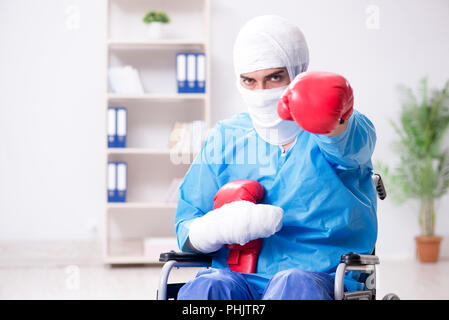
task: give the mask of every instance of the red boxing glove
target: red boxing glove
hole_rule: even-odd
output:
[[[312,133],[325,134],[332,132],[338,125],[346,120],[351,116],[353,109],[353,92],[351,87],[346,79],[338,74],[327,72],[302,72],[289,84],[288,88],[281,97],[278,102],[277,110],[280,117],[284,120],[295,120],[303,129]]]
[[[225,184],[216,194],[214,198],[214,204],[213,209],[216,209],[227,203],[235,201],[244,200],[256,203],[261,201],[264,195],[264,189],[261,184],[254,180],[244,179],[239,179]],[[228,264],[231,270],[244,273],[254,273],[255,271],[259,252],[260,252],[262,244],[262,239],[255,239],[243,245],[236,244],[226,245],[229,249]]]

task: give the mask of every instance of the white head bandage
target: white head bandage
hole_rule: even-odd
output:
[[[309,60],[308,47],[305,39],[300,29],[284,18],[272,15],[266,15],[254,18],[245,24],[240,31],[234,44],[234,66],[237,79],[237,86],[247,105],[255,128],[259,135],[267,142],[278,145],[290,142],[298,135],[301,129],[295,122],[281,120],[277,114],[277,99],[273,99],[272,94],[266,94],[259,90],[252,91],[242,87],[240,83],[240,74],[271,68],[286,68],[291,81],[300,73],[307,70]],[[283,90],[271,90],[279,93],[279,99]],[[272,100],[263,101],[265,97]],[[254,96],[260,94],[260,99]],[[261,103],[251,103],[257,100]],[[260,119],[266,119],[265,123]]]

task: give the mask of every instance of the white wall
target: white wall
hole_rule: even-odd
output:
[[[103,132],[103,38],[104,32],[103,1],[81,0],[60,1],[0,0],[0,136],[4,138],[0,154],[0,240],[25,239],[81,239],[98,236],[87,229],[91,218],[101,221],[104,171],[102,154]],[[310,47],[310,70],[325,70],[341,73],[349,79],[354,89],[356,108],[367,115],[377,127],[378,141],[373,159],[394,163],[391,144],[395,136],[388,120],[396,118],[399,111],[399,102],[395,87],[399,84],[414,86],[421,77],[428,75],[431,85],[440,87],[449,77],[449,18],[449,2],[445,0],[383,0],[304,0],[300,1],[212,0],[212,120],[217,121],[244,109],[236,90],[232,64],[232,45],[239,28],[250,18],[262,14],[279,14],[298,24],[304,32]],[[416,204],[411,202],[399,207],[387,200],[379,203],[379,230],[378,252],[385,256],[414,256],[413,236],[418,233]],[[449,256],[449,200],[447,196],[440,201],[436,233],[446,236],[443,246],[444,255]],[[80,9],[80,29],[70,30],[66,26],[67,8],[73,5]],[[365,11],[372,5],[377,6],[379,13],[379,29],[368,29],[370,12]],[[83,131],[76,130],[78,123],[82,123]]]
[[[0,240],[85,238],[90,237],[87,226],[91,218],[101,217],[102,208],[104,173],[103,145],[104,139],[104,57],[103,45],[104,29],[103,6],[101,1],[20,0],[16,1],[0,0],[0,134],[2,138],[0,156]],[[75,19],[78,8],[80,16],[78,29]]]

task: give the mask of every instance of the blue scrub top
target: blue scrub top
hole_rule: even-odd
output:
[[[376,142],[375,128],[369,119],[355,109],[343,134],[333,137],[302,131],[286,153],[281,147],[269,144],[258,136],[247,112],[240,113],[229,119],[219,121],[209,134],[200,152],[195,158],[186,175],[180,188],[175,224],[179,248],[184,251],[191,251],[185,245],[188,236],[190,222],[213,209],[213,199],[217,191],[228,182],[239,179],[253,179],[262,184],[265,189],[264,203],[281,207],[284,211],[282,229],[271,237],[264,238],[255,274],[243,274],[261,293],[269,279],[279,271],[293,268],[334,274],[339,263],[341,255],[352,251],[363,254],[372,254],[377,237],[377,196],[372,179],[372,167],[371,158]],[[227,268],[228,248],[224,247],[214,254],[212,267]],[[362,288],[354,279],[356,274],[348,273],[344,283],[350,291]]]

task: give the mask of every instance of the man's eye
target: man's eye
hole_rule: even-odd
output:
[[[254,80],[252,79],[244,79],[243,82],[248,85],[252,84]]]
[[[271,77],[271,81],[280,81],[281,80],[281,76],[277,75],[275,75]]]

